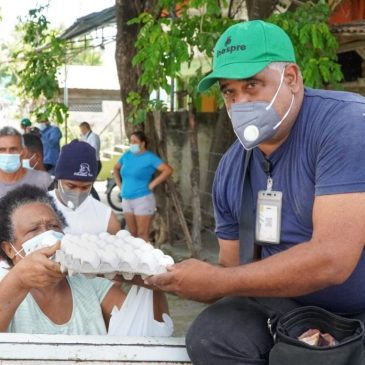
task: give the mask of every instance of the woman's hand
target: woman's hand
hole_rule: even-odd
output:
[[[10,270],[9,274],[14,275],[16,278],[19,285],[22,289],[29,290],[33,288],[41,288],[56,284],[66,275],[61,272],[60,265],[51,259],[50,259],[60,247],[60,242],[58,241],[55,245],[35,251],[21,260]]]

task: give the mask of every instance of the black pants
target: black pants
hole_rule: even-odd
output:
[[[195,320],[189,330],[186,336],[186,344],[188,353],[194,365],[268,365],[269,353],[273,345],[273,341],[267,326],[267,316],[265,312],[258,309],[250,298],[237,297],[222,299],[205,309]],[[256,300],[269,307],[275,312],[280,315],[300,306],[302,306],[294,300],[282,298],[261,298]]]

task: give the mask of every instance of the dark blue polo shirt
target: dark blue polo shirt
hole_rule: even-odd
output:
[[[301,111],[287,139],[269,158],[272,165],[273,190],[283,191],[283,199],[281,233],[281,244],[262,247],[262,256],[266,257],[311,239],[313,230],[312,213],[315,196],[356,192],[365,192],[365,98],[352,93],[306,89]],[[239,236],[239,222],[242,188],[242,174],[245,150],[237,140],[224,155],[217,169],[213,187],[213,198],[216,222],[216,233],[219,239],[237,240]],[[305,304],[319,305],[335,312],[352,313],[365,311],[365,254],[363,253],[358,265],[352,275],[344,284],[325,289],[296,299]],[[267,177],[261,165],[264,157],[260,149],[254,148],[249,171],[253,190],[254,217],[256,213],[257,191],[266,189]]]

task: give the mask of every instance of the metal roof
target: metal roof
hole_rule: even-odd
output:
[[[365,60],[365,20],[361,20],[357,21],[353,21],[349,23],[334,24],[330,27],[333,34],[336,38],[339,44],[339,48],[337,52],[340,53],[355,51]]]
[[[59,37],[66,40],[74,38],[87,33],[99,27],[101,27],[111,23],[115,23],[116,19],[116,9],[115,5],[105,9],[101,11],[92,13],[77,19],[72,26],[65,30],[63,34]]]
[[[360,20],[358,21],[353,21],[349,23],[333,24],[331,27],[331,31],[336,34],[340,33],[343,34],[343,33],[356,34],[365,33],[365,20]]]

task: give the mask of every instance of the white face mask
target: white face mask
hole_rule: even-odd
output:
[[[22,243],[22,250],[18,251],[14,246],[14,245],[9,242],[17,256],[24,258],[24,256],[19,252],[23,251],[25,254],[25,256],[28,255],[36,250],[54,245],[57,241],[62,239],[63,233],[51,230],[48,230]]]
[[[37,155],[33,154],[29,159],[23,159],[22,161],[22,165],[24,168],[31,169],[35,169],[39,161],[38,161],[33,165],[35,166],[31,166],[30,162],[33,158],[33,157]]]

